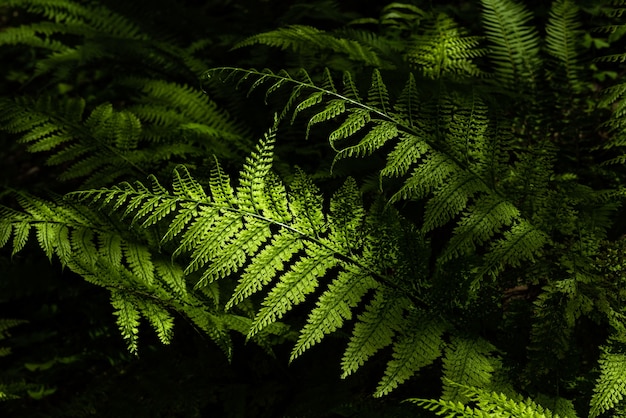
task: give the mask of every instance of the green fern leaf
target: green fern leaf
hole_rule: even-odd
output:
[[[62,225],[54,223],[40,223],[35,226],[36,233],[37,239],[41,248],[42,248],[49,260],[52,260],[52,256],[55,252],[56,244],[57,246],[59,231]]]
[[[620,406],[626,393],[626,355],[619,353],[611,353],[606,348],[601,355],[599,362],[601,374],[596,383],[593,395],[590,402],[590,418],[594,418],[613,408]]]
[[[419,95],[414,75],[411,73],[401,93],[393,106],[394,115],[405,123],[409,128],[414,128],[420,120],[419,115],[421,106],[418,100]]]
[[[58,240],[56,249],[56,253],[60,260],[63,265],[68,265],[72,258],[72,248],[70,242],[70,232],[69,228],[64,224],[58,232]]]
[[[393,346],[393,358],[387,365],[384,377],[379,383],[374,396],[379,397],[386,395],[403,382],[412,376],[421,368],[430,364],[441,356],[441,350],[443,345],[442,336],[446,326],[440,321],[420,318],[416,321],[414,317],[411,327],[407,327],[408,334],[403,334]]]
[[[174,217],[169,226],[167,232],[162,236],[161,242],[165,243],[172,240],[180,234],[187,226],[191,221],[197,217],[199,213],[198,209],[199,203],[188,203],[182,203],[178,212]]]
[[[288,223],[292,221],[292,215],[290,211],[287,191],[285,186],[275,173],[271,171],[266,173],[266,177],[264,183],[265,188],[263,193],[265,201],[265,207],[264,212],[266,217],[282,223]]]
[[[385,166],[380,173],[381,178],[386,177],[397,177],[405,175],[416,162],[417,162],[431,150],[423,138],[417,135],[405,133],[400,133],[399,138],[400,140],[392,151],[387,154],[387,161]]]
[[[452,178],[448,178],[444,185],[439,188],[433,193],[433,197],[427,202],[425,210],[423,228],[425,232],[444,225],[450,221],[464,209],[465,209],[468,202],[476,193],[489,191],[480,179],[469,173],[465,173],[461,172],[452,176]]]
[[[323,276],[325,272],[335,266],[338,261],[335,257],[335,252],[311,243],[305,243],[306,256],[295,262],[291,269],[281,276],[279,281],[264,299],[262,305],[255,317],[248,336],[249,339],[267,326],[279,319],[294,306],[304,301],[306,295],[314,291],[318,284],[318,278]]]
[[[443,388],[442,399],[447,401],[467,403],[468,399],[463,393],[463,386],[471,386],[481,388],[487,387],[491,381],[492,375],[495,370],[494,366],[495,360],[489,355],[495,351],[495,347],[484,339],[471,339],[460,337],[453,337],[451,343],[446,349],[443,361]],[[450,382],[454,382],[459,384],[450,384]]]
[[[358,89],[354,81],[350,72],[344,71],[342,79],[342,83],[343,87],[342,90],[341,95],[346,98],[353,102],[358,103],[362,102]]]
[[[333,196],[330,203],[330,211],[328,216],[329,232],[328,240],[330,244],[339,253],[350,253],[353,249],[361,247],[364,237],[363,221],[366,215],[358,188],[356,183],[353,178],[348,178],[344,184]]]
[[[481,75],[481,71],[472,59],[485,55],[486,51],[478,48],[481,38],[467,36],[464,30],[457,25],[451,18],[444,13],[437,13],[431,21],[423,24],[425,31],[418,36],[413,36],[406,54],[408,61],[418,68],[425,77],[435,80],[446,77],[454,79],[462,79]]]
[[[455,228],[454,235],[449,242],[441,259],[446,261],[458,257],[475,249],[477,245],[482,245],[505,226],[511,225],[514,219],[518,218],[520,214],[519,210],[509,202],[493,195],[485,195],[477,200],[466,212]]]
[[[353,373],[378,351],[392,343],[392,339],[398,328],[398,324],[402,323],[401,319],[404,311],[411,304],[407,298],[395,298],[388,294],[383,288],[379,288],[371,301],[359,317],[356,323],[350,340],[342,358],[342,379]]]
[[[228,212],[210,211],[210,216],[216,216],[215,219],[201,220],[197,220],[189,229],[185,234],[184,239],[179,249],[184,247],[192,249],[191,260],[185,269],[185,274],[187,275],[202,268],[207,263],[218,256],[229,240],[243,228],[242,218],[238,213]],[[206,283],[199,282],[198,287]]]
[[[138,305],[144,317],[148,319],[149,322],[155,330],[160,341],[164,344],[170,344],[173,334],[174,318],[169,312],[157,304],[146,300],[144,300]]]
[[[248,259],[248,254],[255,254],[258,250],[272,234],[267,222],[251,219],[246,221],[242,231],[237,233],[229,241],[225,236],[224,240],[228,242],[220,248],[219,253],[211,257],[211,264],[203,273],[196,286],[202,286],[207,283],[210,283],[218,279],[223,278],[236,271],[243,266]],[[207,243],[202,245],[214,245],[207,236]]]
[[[0,247],[4,247],[8,242],[10,239],[13,230],[13,226],[11,222],[4,218],[4,216],[0,215]]]
[[[437,153],[430,153],[421,164],[417,167],[406,181],[402,188],[391,197],[390,202],[396,202],[400,200],[418,200],[423,198],[434,189],[441,187],[451,174],[458,170],[456,164],[444,155]]]
[[[140,313],[137,307],[137,301],[130,296],[117,292],[111,292],[111,303],[115,311],[114,313],[117,318],[117,323],[124,338],[127,342],[129,351],[136,355],[138,352],[138,331],[140,320]]]
[[[577,6],[568,0],[558,0],[553,3],[550,12],[550,18],[546,26],[546,35],[545,42],[548,53],[557,59],[560,68],[564,74],[564,79],[566,80],[573,92],[579,93],[583,87],[580,79],[582,68],[579,58],[580,53],[579,36],[582,24],[578,19],[579,10]]]
[[[253,213],[263,213],[266,208],[264,204],[265,179],[272,167],[273,157],[273,150],[275,139],[275,127],[267,133],[266,132],[264,139],[260,141],[256,151],[251,154],[247,159],[243,169],[240,174],[239,186],[237,190],[237,198],[239,206],[242,210]]]
[[[200,184],[192,178],[188,170],[185,166],[180,166],[175,169],[174,174],[173,190],[175,195],[187,198],[196,201],[208,201],[206,193]]]
[[[539,230],[532,226],[529,222],[523,220],[511,226],[511,229],[505,232],[503,238],[492,242],[490,251],[486,256],[484,264],[480,270],[479,277],[485,274],[490,274],[494,277],[503,270],[505,265],[510,265],[516,268],[523,261],[533,262],[536,256],[540,254],[543,247],[549,242],[549,238],[544,232]]]
[[[332,282],[316,303],[316,307],[309,314],[306,325],[301,329],[299,338],[291,353],[290,361],[292,361],[315,344],[320,342],[324,337],[338,329],[343,325],[344,321],[352,319],[352,310],[361,300],[369,290],[375,288],[377,285],[370,275],[350,266],[345,270],[340,272],[337,279]]]
[[[482,0],[483,10],[482,22],[490,45],[490,58],[493,60],[496,80],[513,91],[519,91],[520,87],[534,91],[537,87],[537,83],[540,61],[538,56],[540,40],[536,30],[526,24],[534,17],[523,5],[509,0]]]
[[[122,247],[125,258],[131,270],[136,277],[147,285],[149,286],[153,284],[154,280],[154,266],[152,262],[152,257],[150,251],[144,246],[126,242]]]
[[[299,170],[290,186],[292,199],[289,206],[295,221],[293,227],[303,233],[316,237],[323,233],[326,229],[326,218],[322,210],[323,202],[322,196],[318,188],[312,182],[309,177]]]
[[[156,272],[159,278],[173,291],[175,295],[182,299],[184,299],[188,294],[183,270],[179,265],[172,262],[161,259],[155,259],[153,263]],[[113,265],[120,264],[118,263]]]
[[[389,94],[386,86],[383,81],[382,77],[379,70],[375,69],[372,74],[372,82],[369,90],[367,99],[366,103],[371,106],[376,108],[386,114],[389,106]]]
[[[342,158],[353,157],[362,157],[371,155],[375,151],[380,148],[388,141],[397,137],[399,132],[395,123],[387,121],[374,121],[374,125],[371,129],[358,144],[339,149],[335,157],[333,164]]]
[[[13,246],[12,255],[16,254],[24,248],[28,239],[30,230],[31,228],[31,224],[27,222],[22,222],[14,224]]]
[[[324,122],[332,119],[338,116],[343,114],[346,110],[345,101],[338,99],[331,99],[326,106],[322,111],[317,113],[309,119],[307,126],[306,134],[306,138],[308,138],[310,134],[311,127],[316,124]]]
[[[251,259],[250,263],[245,269],[230,299],[226,305],[226,309],[229,309],[254,293],[259,291],[273,279],[280,272],[284,269],[286,263],[299,251],[303,248],[303,242],[299,234],[287,229],[283,229],[277,234],[273,236],[269,244]]]
[[[348,115],[343,123],[329,135],[329,141],[334,148],[336,142],[351,136],[362,129],[371,119],[371,113],[369,109],[355,108],[357,109],[348,109]]]

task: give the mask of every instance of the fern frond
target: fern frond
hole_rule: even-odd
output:
[[[444,372],[442,376],[443,387],[443,391],[441,399],[450,402],[461,402],[466,403],[468,399],[463,393],[463,389],[460,385],[480,388],[484,388],[488,387],[495,369],[494,364],[496,360],[490,356],[497,349],[491,344],[485,340],[481,339],[471,339],[460,337],[454,337],[451,342],[446,348],[445,355],[443,359],[443,366]],[[459,384],[450,384],[454,382]]]
[[[310,312],[306,323],[300,332],[298,340],[291,353],[290,361],[292,361],[313,345],[320,342],[324,336],[333,332],[342,327],[344,322],[352,318],[352,311],[369,290],[376,287],[376,282],[366,273],[354,267],[349,267],[345,270],[340,272],[336,280],[332,282],[316,303],[316,307]]]
[[[389,64],[382,60],[376,52],[368,45],[354,40],[326,33],[326,32],[309,26],[299,25],[293,25],[286,27],[252,36],[236,45],[235,48],[239,48],[257,44],[262,44],[283,49],[291,49],[299,53],[309,52],[317,50],[321,52],[325,50],[344,55],[349,59],[355,62],[378,68],[389,68]]]
[[[442,335],[446,328],[446,323],[433,319],[428,319],[414,314],[405,321],[407,326],[403,333],[393,345],[392,359],[388,364],[383,378],[379,383],[374,396],[379,397],[386,395],[400,384],[412,376],[420,369],[430,364],[440,357],[443,344]]]
[[[309,298],[331,271],[337,271],[337,277],[329,281],[308,321],[300,331],[301,337],[294,348],[292,360],[339,328],[370,290],[377,289],[377,295],[357,324],[345,355],[346,375],[355,371],[365,359],[379,349],[391,344],[391,338],[402,314],[411,304],[409,299],[395,296],[378,282],[386,268],[395,261],[379,258],[379,247],[393,242],[391,224],[385,230],[376,214],[365,211],[356,181],[350,179],[330,198],[328,215],[321,192],[303,172],[299,171],[286,188],[271,171],[274,138],[271,130],[247,160],[239,175],[239,185],[234,189],[218,163],[213,168],[208,191],[181,166],[175,170],[171,193],[152,176],[148,178],[150,185],[124,183],[114,188],[74,192],[71,196],[132,220],[131,225],[156,226],[168,224],[156,241],[174,243],[173,257],[185,260],[185,269],[159,267],[154,255],[138,244],[119,244],[107,237],[116,252],[109,257],[121,261],[127,266],[118,274],[120,282],[127,276],[149,288],[159,285],[159,297],[173,297],[172,290],[181,298],[190,294],[179,288],[181,275],[196,277],[196,288],[205,289],[218,306],[219,295],[212,296],[216,282],[240,274],[225,307],[234,311],[254,294],[268,288],[253,318],[245,326],[239,321],[237,326],[247,334],[248,339],[260,340],[284,315]],[[166,341],[170,331],[169,316],[158,310],[152,324],[162,340]],[[228,333],[214,330],[209,333],[228,352]],[[406,378],[407,371],[390,378],[385,394]],[[190,307],[182,311],[193,320],[199,313]],[[132,339],[131,326],[123,329],[127,338]],[[141,313],[146,309],[138,302],[133,307]],[[362,345],[371,348],[352,354],[354,348],[361,349]],[[388,216],[395,220],[396,213],[388,210]],[[91,264],[85,264],[85,275]],[[382,334],[390,337],[378,339]]]
[[[339,261],[334,257],[335,251],[312,244],[305,245],[306,256],[295,262],[292,268],[281,276],[278,282],[266,296],[254,320],[248,336],[253,336],[265,327],[279,319],[294,306],[304,301],[307,294],[313,292],[318,285],[318,278],[322,276]]]
[[[491,417],[514,418],[558,418],[560,417],[530,399],[524,399],[520,396],[512,398],[502,393],[490,392],[481,389],[463,385],[459,385],[464,394],[477,406],[469,406],[461,402],[448,401],[441,399],[437,400],[417,399],[409,399],[410,402],[415,403],[432,412],[438,415],[448,414],[446,416],[454,418],[487,418]]]
[[[129,351],[134,354],[137,354],[138,350],[138,332],[140,317],[140,313],[137,307],[137,301],[132,296],[117,292],[113,292],[111,295],[111,304],[115,310],[115,314],[117,318],[117,323],[124,338],[127,342]]]
[[[556,59],[566,81],[574,93],[578,93],[582,90],[581,74],[582,68],[579,57],[580,53],[579,42],[579,35],[582,25],[578,18],[579,9],[576,5],[567,0],[560,0],[553,3],[550,12],[550,18],[546,26],[546,35],[545,40],[547,52]]]
[[[250,263],[245,269],[230,299],[225,308],[229,309],[260,290],[272,280],[277,274],[283,270],[285,265],[304,245],[298,233],[284,228],[280,233],[274,235],[270,243],[257,254],[252,259]]]
[[[526,261],[531,262],[535,261],[535,257],[541,253],[541,251],[549,241],[549,237],[542,231],[532,226],[529,222],[523,220],[513,225],[508,231],[503,234],[503,238],[492,242],[490,251],[485,258],[485,260],[478,277],[488,273],[494,277],[507,265],[515,267],[519,266],[521,262]]]
[[[430,153],[424,160],[414,171],[399,191],[391,197],[390,202],[396,202],[400,200],[420,200],[434,189],[441,187],[450,175],[456,171],[456,167],[453,161],[449,159],[444,155],[437,153]]]
[[[383,348],[391,345],[393,336],[397,333],[401,317],[410,304],[408,299],[396,297],[386,294],[385,290],[382,288],[377,290],[373,298],[359,317],[354,327],[353,332],[342,359],[342,379],[353,373],[378,351]]]
[[[490,56],[493,62],[496,81],[512,91],[518,91],[521,86],[530,93],[536,91],[540,65],[539,54],[540,39],[535,28],[527,25],[533,16],[523,5],[510,0],[482,0],[483,9],[482,22],[489,42]]]
[[[512,224],[514,220],[518,218],[520,214],[518,209],[509,202],[492,195],[486,195],[475,202],[467,211],[455,228],[453,237],[451,238],[445,251],[441,258],[443,260],[449,260],[468,253],[491,238],[503,228]]]
[[[626,356],[622,353],[611,353],[606,347],[600,357],[599,363],[600,367],[600,375],[597,380],[593,395],[590,402],[590,410],[589,414],[590,418],[594,418],[599,416],[610,409],[617,408],[621,405],[623,399],[626,394]]]
[[[381,177],[398,177],[403,176],[424,156],[430,151],[430,148],[421,135],[402,133],[399,136],[399,141],[393,150],[387,154],[386,166],[380,172]]]
[[[85,179],[85,185],[102,185],[133,173],[142,173],[157,162],[167,160],[173,155],[190,155],[197,151],[193,147],[179,145],[157,144],[147,147],[139,146],[143,138],[143,126],[140,119],[131,112],[123,110],[117,111],[108,103],[96,106],[83,121],[84,100],[65,98],[58,100],[43,96],[35,102],[28,99],[0,100],[0,106],[2,129],[21,135],[21,141],[26,143],[30,152],[49,152],[47,163],[53,166],[66,166],[59,178],[64,181],[81,178]]]
[[[480,38],[467,36],[464,30],[457,25],[450,17],[443,13],[438,13],[433,19],[424,25],[424,33],[413,35],[408,49],[405,53],[406,59],[412,64],[427,78],[436,80],[442,78],[461,79],[480,76],[481,72],[476,64],[472,60],[485,55],[487,50],[479,48]]]

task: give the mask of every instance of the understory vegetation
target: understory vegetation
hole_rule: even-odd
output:
[[[625,1],[561,0],[528,3],[513,0],[372,2],[368,1],[152,1],[6,0],[0,3],[0,138],[4,146],[0,151],[0,415],[15,417],[591,417],[626,417],[626,154]]]

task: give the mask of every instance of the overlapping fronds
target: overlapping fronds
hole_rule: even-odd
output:
[[[465,403],[468,399],[463,393],[463,387],[460,385],[481,388],[488,388],[491,381],[493,372],[499,367],[498,360],[491,355],[495,350],[494,346],[485,340],[464,338],[459,336],[452,339],[451,344],[447,346],[443,360],[444,373],[442,375],[443,391],[441,399],[446,401],[455,402],[461,402]]]
[[[236,48],[259,44],[262,44],[283,49],[290,49],[299,54],[329,51],[346,57],[354,62],[377,68],[393,68],[388,61],[381,59],[378,52],[366,43],[340,36],[334,35],[313,27],[301,25],[293,25],[252,36],[237,44]]]
[[[486,273],[495,275],[506,265],[518,266],[522,260],[531,260],[549,240],[545,233],[533,226],[499,188],[505,174],[508,151],[500,139],[489,134],[503,129],[503,121],[491,111],[477,94],[444,94],[434,102],[424,102],[412,76],[394,103],[379,71],[374,70],[371,84],[364,98],[348,72],[339,83],[327,72],[321,85],[314,84],[305,70],[292,75],[284,71],[276,74],[268,70],[262,71],[218,67],[204,75],[207,80],[236,81],[239,85],[249,81],[251,90],[264,88],[269,96],[281,88],[290,92],[288,103],[281,113],[284,117],[292,110],[292,119],[305,110],[314,111],[309,120],[307,130],[320,123],[336,121],[338,125],[329,135],[330,144],[337,152],[336,162],[345,157],[365,157],[395,142],[387,156],[387,162],[380,172],[382,185],[386,178],[402,177],[404,184],[391,195],[390,203],[409,200],[425,202],[423,231],[427,233],[450,223],[457,224],[441,259],[441,264],[472,253],[479,247],[491,248],[477,272],[476,285]],[[497,234],[505,234],[501,240],[493,242]]]
[[[43,96],[36,100],[26,97],[0,100],[0,129],[20,135],[20,141],[26,144],[29,152],[45,152],[49,155],[47,164],[61,167],[60,180],[82,179],[84,185],[93,187],[112,183],[117,180],[157,171],[156,167],[187,158],[197,157],[208,151],[236,152],[246,148],[245,133],[225,112],[221,110],[199,90],[163,81],[135,79],[125,82],[140,87],[144,94],[133,106],[117,110],[109,103],[102,103],[86,113],[84,99],[62,98]],[[227,140],[233,145],[230,149],[224,146],[222,140]],[[179,141],[182,136],[186,141]]]
[[[405,53],[407,60],[420,72],[426,77],[432,79],[438,79],[444,77],[455,79],[463,79],[480,76],[482,73],[473,60],[485,55],[487,50],[480,47],[480,38],[468,36],[462,28],[446,14],[439,13],[425,25],[422,33],[418,33],[411,37],[411,44]]]
[[[34,48],[43,55],[36,63],[35,76],[48,75],[60,81],[75,73],[79,68],[112,59],[123,59],[143,65],[133,67],[136,72],[141,67],[144,74],[156,75],[160,72],[172,74],[182,74],[187,77],[196,75],[205,68],[205,64],[194,55],[194,48],[183,48],[168,40],[165,35],[145,32],[141,26],[129,18],[102,5],[87,5],[71,0],[11,0],[4,3],[4,6],[27,11],[32,16],[31,23],[5,28],[0,34],[0,45],[20,45]]]
[[[138,230],[126,232],[119,224],[112,223],[84,206],[70,203],[61,199],[47,200],[21,193],[17,198],[24,211],[18,211],[4,207],[0,208],[2,215],[0,223],[0,244],[5,245],[10,241],[14,255],[26,246],[30,236],[35,236],[39,246],[50,259],[56,258],[65,266],[93,284],[107,288],[111,293],[111,303],[114,309],[118,324],[131,352],[136,353],[138,349],[138,331],[141,318],[145,318],[165,345],[171,341],[174,322],[174,313],[179,312],[186,316],[200,329],[204,331],[230,356],[231,345],[228,330],[233,329],[241,333],[241,323],[250,322],[249,318],[212,309],[197,296],[188,290],[183,268],[169,257],[160,253],[157,244],[149,233]]]
[[[148,30],[147,26],[136,23],[130,15],[112,11],[104,5],[88,5],[72,0],[41,1],[37,0],[12,0],[3,5],[30,16],[26,25],[19,19],[6,21],[0,35],[0,47],[17,46],[31,52],[35,70],[27,74],[33,85],[45,82],[46,92],[29,95],[29,83],[22,85],[23,97],[5,97],[0,103],[0,129],[19,134],[31,152],[45,152],[49,154],[48,163],[58,167],[52,172],[64,180],[80,179],[88,187],[105,185],[164,169],[168,174],[179,161],[202,161],[208,155],[215,153],[234,159],[251,148],[246,129],[236,122],[197,86],[197,75],[206,68],[206,63],[194,56],[207,41],[200,39],[188,47],[181,46],[171,34]]]
[[[379,349],[391,346],[394,352],[376,394],[384,395],[441,355],[445,322],[420,312],[423,306],[409,297],[398,297],[396,288],[402,277],[387,278],[389,269],[395,269],[395,276],[414,273],[405,263],[379,256],[382,249],[388,254],[401,251],[397,233],[399,214],[379,204],[366,212],[354,179],[348,179],[330,200],[327,213],[321,193],[307,176],[300,171],[287,187],[271,172],[275,135],[271,131],[247,160],[235,187],[216,161],[207,191],[182,166],[175,170],[171,193],[151,177],[149,185],[124,183],[114,189],[98,189],[72,193],[72,197],[118,214],[143,228],[162,225],[161,245],[173,246],[173,256],[184,265],[181,274],[194,278],[196,288],[201,289],[235,278],[237,283],[224,305],[226,311],[234,309],[243,302],[258,299],[252,295],[264,295],[246,331],[250,339],[264,334],[297,305],[314,300],[315,304],[299,334],[291,356],[293,360],[354,317],[354,310],[369,299],[365,312],[357,319],[342,362],[344,376],[351,374]],[[133,295],[126,296],[116,293],[112,302],[125,326],[121,331],[128,340],[135,341],[136,322],[143,311]],[[145,278],[155,276],[150,270],[151,254],[130,249],[124,255],[132,273]],[[387,211],[394,224],[385,226],[385,220],[380,211]],[[151,311],[148,316],[161,324],[160,317]],[[402,326],[405,314],[414,319]],[[424,265],[428,260],[424,258],[412,262]],[[414,231],[412,240],[419,240],[419,231]],[[314,293],[319,287],[322,291],[316,297]],[[395,334],[400,337],[395,341],[390,337]]]
[[[452,418],[487,418],[491,417],[514,418],[559,418],[559,416],[548,409],[543,407],[529,398],[523,399],[520,395],[513,398],[502,393],[488,391],[466,385],[458,385],[459,388],[470,401],[477,406],[471,406],[458,401],[438,400],[414,399],[409,400],[438,415],[445,415]]]
[[[66,167],[60,176],[61,180],[83,179],[86,185],[100,185],[107,184],[131,174],[143,173],[147,167],[152,167],[160,161],[167,161],[174,156],[194,154],[195,148],[189,145],[157,144],[140,147],[140,142],[144,137],[142,121],[134,114],[126,110],[116,111],[111,104],[103,104],[91,110],[88,116],[84,114],[85,102],[80,99],[56,99],[44,96],[36,101],[26,98],[0,100],[1,123],[4,130],[21,135],[20,140],[27,145],[30,152],[49,152],[48,164]]]

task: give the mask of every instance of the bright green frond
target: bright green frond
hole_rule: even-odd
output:
[[[378,397],[386,395],[407,379],[411,377],[420,369],[430,364],[441,356],[443,344],[442,336],[447,326],[441,321],[418,317],[406,319],[409,324],[393,345],[393,351],[392,358],[387,365],[384,376],[378,385],[374,396]]]
[[[396,333],[405,309],[409,306],[409,301],[404,298],[395,298],[386,292],[383,288],[379,288],[363,313],[359,316],[354,328],[349,342],[342,359],[342,379],[353,373],[365,363],[370,357],[383,348],[391,345],[393,337]]]
[[[273,236],[269,244],[253,257],[250,263],[245,269],[229,301],[225,308],[229,309],[254,293],[257,292],[275,278],[277,274],[282,272],[287,262],[304,246],[300,235],[284,228],[280,233]]]
[[[493,372],[495,371],[496,361],[492,354],[496,348],[484,339],[471,339],[460,337],[454,337],[451,342],[446,348],[443,360],[443,368],[444,372],[442,376],[443,384],[442,400],[465,403],[468,399],[463,393],[463,387],[458,385],[486,388],[491,381]],[[451,384],[452,381],[459,384]]]
[[[279,278],[279,282],[275,285],[263,301],[262,306],[256,315],[249,333],[249,339],[267,326],[279,319],[294,306],[304,301],[307,294],[312,293],[318,285],[318,278],[322,277],[326,272],[337,264],[334,251],[313,244],[305,245],[306,256],[295,262],[292,268]]]
[[[111,297],[111,303],[115,311],[114,313],[117,318],[117,323],[124,338],[127,342],[129,351],[134,354],[137,354],[138,350],[138,330],[141,317],[137,302],[132,296],[117,292],[112,292]]]
[[[316,303],[316,307],[309,314],[306,325],[301,329],[299,338],[291,353],[291,362],[312,346],[318,343],[327,335],[342,327],[345,321],[352,319],[352,311],[368,291],[376,287],[376,283],[369,274],[350,266],[345,270],[340,272],[337,279],[332,282]]]
[[[598,378],[590,404],[591,409],[589,414],[590,418],[594,418],[599,416],[607,411],[621,406],[623,399],[626,394],[626,356],[622,353],[613,353],[606,349],[601,355],[599,360],[600,370],[600,377]]]
[[[454,162],[442,154],[436,153],[430,153],[413,172],[402,187],[389,201],[394,202],[401,200],[419,200],[423,198],[434,189],[441,187],[451,174],[458,170]]]

